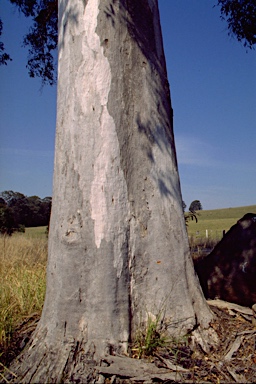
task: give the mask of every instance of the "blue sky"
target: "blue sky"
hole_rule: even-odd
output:
[[[234,39],[228,36],[226,23],[220,20],[219,8],[213,7],[217,0],[159,0],[159,4],[167,65],[174,113],[174,128],[183,199],[188,206],[195,199],[200,200],[204,209],[211,209],[256,204],[256,59],[256,50],[246,53],[246,49]],[[0,191],[13,190],[29,195],[48,196],[52,194],[52,184],[56,107],[56,87],[44,87],[42,91],[40,80],[29,78],[26,69],[26,49],[21,48],[22,38],[28,27],[27,21],[10,5],[8,0],[1,0],[0,13],[4,24],[2,37],[7,51],[14,59],[7,66],[0,66],[0,117]]]

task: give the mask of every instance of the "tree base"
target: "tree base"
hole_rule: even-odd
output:
[[[189,370],[181,366],[182,359],[178,361],[176,355],[184,353],[184,347],[186,350],[184,357],[192,353],[192,348],[195,349],[199,346],[204,352],[208,352],[216,346],[217,340],[216,334],[212,328],[203,331],[199,328],[190,334],[191,346],[185,346],[184,341],[179,344],[161,348],[154,353],[149,360],[137,359],[126,356],[114,355],[106,355],[102,352],[102,357],[98,357],[99,353],[96,354],[96,348],[94,344],[83,341],[63,342],[50,347],[45,342],[45,330],[40,332],[36,330],[32,339],[20,355],[13,363],[5,376],[5,382],[16,383],[97,383],[113,382],[118,383],[150,382],[171,380],[177,382],[185,382],[191,374]],[[170,351],[176,351],[172,358]]]
[[[36,356],[42,359],[35,361],[35,356],[29,355],[27,351],[19,358],[11,368],[14,373],[10,373],[6,378],[9,383],[41,383],[45,382],[50,383],[99,383],[112,382],[119,383],[150,382],[171,380],[177,382],[184,382],[189,374],[189,370],[177,365],[170,363],[173,368],[161,366],[159,368],[155,363],[144,360],[135,359],[125,356],[107,356],[103,358],[98,362],[90,359],[90,355],[83,352],[79,346],[74,350],[70,351],[69,357],[64,368],[62,368],[64,357],[59,358],[53,351],[46,353],[41,351],[40,357]],[[30,361],[34,360],[34,365],[27,365],[28,357],[30,357]]]
[[[58,348],[49,347],[45,345],[43,334],[41,340],[35,336],[32,341],[10,367],[9,373],[6,377],[8,382],[17,383],[61,383],[91,383],[95,382],[96,376],[95,367],[97,363],[94,359],[94,346],[92,345],[89,347],[83,342],[64,343]]]

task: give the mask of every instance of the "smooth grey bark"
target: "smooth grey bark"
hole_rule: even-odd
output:
[[[171,333],[181,334],[199,325],[201,330],[207,328],[212,316],[203,296],[192,265],[184,220],[174,141],[171,103],[164,56],[157,0],[79,0],[59,0],[59,48],[57,120],[53,200],[49,239],[49,255],[47,277],[47,291],[42,317],[31,344],[19,361],[19,367],[14,370],[24,382],[55,382],[66,379],[90,378],[92,360],[96,361],[106,353],[125,353],[138,328],[149,317],[162,313]]]

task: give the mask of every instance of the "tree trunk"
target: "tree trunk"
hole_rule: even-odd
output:
[[[200,324],[201,329],[207,328],[212,315],[203,297],[192,264],[184,220],[174,141],[170,98],[158,11],[157,0],[79,0],[59,0],[59,49],[57,122],[53,200],[49,239],[49,253],[46,296],[42,317],[30,345],[13,369],[23,382],[58,382],[64,379],[90,381],[94,365],[104,354],[125,353],[137,330],[150,316],[163,315],[170,333],[183,333]]]

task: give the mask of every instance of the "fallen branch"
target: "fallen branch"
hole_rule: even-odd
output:
[[[240,335],[246,335],[244,336],[249,335],[254,335],[252,334],[256,333],[256,329],[252,330],[248,330],[242,331],[236,334],[239,336]]]
[[[178,372],[189,373],[190,371],[188,369],[184,368],[181,366],[174,364],[169,360],[162,357],[161,355],[155,354],[156,357],[165,364],[167,368],[173,371]]]
[[[230,348],[228,353],[225,355],[224,360],[225,361],[229,361],[231,360],[233,355],[240,347],[244,338],[243,336],[238,336],[232,344],[231,348]]]
[[[217,299],[215,300],[207,300],[207,303],[211,306],[215,306],[215,307],[223,309],[224,308],[236,311],[243,314],[252,316],[253,314],[253,310],[248,307],[244,307],[237,304],[224,301]]]
[[[184,382],[184,377],[180,373],[176,372],[170,372],[170,370],[165,368],[159,368],[155,366],[155,364],[147,362],[142,360],[138,360],[127,357],[115,356],[108,356],[104,358],[103,362],[109,364],[109,366],[97,366],[96,369],[98,372],[104,375],[115,375],[124,378],[129,378],[134,382],[138,381],[153,380],[151,379],[164,381],[167,380],[171,380],[180,381]]]
[[[227,366],[226,368],[229,373],[234,380],[238,383],[245,383],[247,382],[244,376],[240,374],[237,374],[232,368]]]

